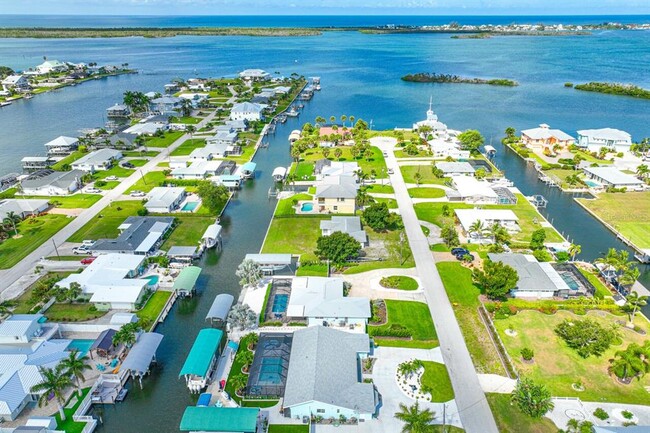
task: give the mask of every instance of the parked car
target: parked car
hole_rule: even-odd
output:
[[[109,176],[104,179],[107,181],[117,181],[118,179],[118,177],[116,176]]]
[[[383,152],[383,156],[386,157],[388,157],[388,153],[387,152]]]
[[[461,255],[470,254],[469,250],[465,249],[467,248],[456,247],[456,248],[451,249],[451,254],[455,256]]]
[[[95,194],[103,192],[100,189],[91,187],[90,188],[86,188],[85,191],[87,193],[93,193]]]
[[[394,175],[394,169],[392,168],[388,168],[388,174],[392,175],[393,173]]]
[[[72,250],[73,254],[77,255],[90,254],[91,252],[89,246],[82,245],[82,246],[77,247]]]
[[[473,254],[469,254],[469,253],[467,254],[460,254],[456,255],[456,259],[460,261],[465,260],[466,257],[470,258],[467,260],[471,262],[472,262],[475,260],[475,256]]]
[[[132,197],[143,197],[147,194],[142,191],[138,190],[135,190],[130,193],[131,198]]]
[[[97,257],[92,256],[90,257],[88,257],[81,260],[81,264],[86,265],[88,265],[92,263],[96,258]]]
[[[132,163],[128,162],[124,162],[122,165],[122,167],[127,168],[135,168],[135,167]]]

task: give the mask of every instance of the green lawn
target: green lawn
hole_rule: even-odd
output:
[[[262,253],[289,253],[297,255],[306,254],[312,254],[316,248],[316,240],[321,236],[320,221],[329,217],[320,218],[310,217],[305,218],[296,217],[292,218],[274,218],[271,223],[267,236],[262,249]]]
[[[398,208],[398,204],[396,200],[397,199],[389,198],[375,198],[376,203],[386,203],[388,209],[396,209]]]
[[[184,124],[193,125],[198,124],[202,119],[189,116],[185,117],[170,117],[169,122],[172,123],[180,123]]]
[[[82,389],[82,396],[80,397],[75,389],[74,397],[76,395],[77,401],[72,407],[68,408],[64,408],[64,412],[66,416],[66,421],[61,421],[58,411],[52,416],[55,416],[57,424],[57,430],[61,431],[65,431],[67,433],[81,433],[86,425],[86,423],[78,422],[73,421],[73,415],[83,400],[90,390],[90,387]],[[57,403],[53,403],[54,407]],[[69,398],[68,402],[71,400]]]
[[[327,271],[328,267],[326,263],[318,263],[320,264],[308,265],[300,266],[296,272],[296,276],[317,276],[326,277],[328,276]]]
[[[191,152],[198,148],[203,148],[206,144],[206,139],[193,138],[185,141],[170,154],[172,156],[183,156],[190,155]]]
[[[177,226],[171,234],[165,241],[161,247],[161,249],[166,250],[173,246],[197,246],[206,230],[209,225],[213,224],[215,220],[215,216],[186,215],[179,214],[174,214],[177,220]]]
[[[94,308],[93,304],[89,303],[55,303],[48,308],[43,314],[52,322],[81,322],[95,319],[104,316],[108,311],[99,311]]]
[[[449,178],[436,178],[432,172],[432,165],[414,165],[410,166],[399,166],[402,173],[405,183],[416,184],[415,174],[419,172],[421,176],[419,183],[422,184],[430,184],[445,185],[446,182],[449,182]]]
[[[422,361],[424,368],[424,372],[421,378],[421,384],[423,388],[426,387],[431,395],[431,401],[434,402],[444,403],[454,398],[454,393],[450,379],[445,365],[436,362],[426,361]]]
[[[184,131],[174,131],[170,132],[165,132],[164,137],[148,137],[145,142],[145,147],[160,148],[164,148],[168,147],[183,135],[184,135]]]
[[[519,433],[523,432],[530,433],[557,433],[558,429],[552,421],[548,418],[534,419],[519,411],[517,407],[511,404],[509,394],[485,394],[490,405],[498,427],[501,433]]]
[[[274,216],[291,216],[296,214],[294,204],[300,201],[305,200],[311,200],[313,199],[312,195],[305,193],[300,193],[288,198],[279,200],[275,211]]]
[[[368,226],[364,227],[370,241],[370,246],[365,249],[367,256],[376,257],[381,253],[383,260],[377,261],[362,262],[349,267],[343,272],[346,274],[351,274],[364,272],[377,269],[388,268],[413,268],[415,263],[407,240],[400,246],[400,231],[395,230],[384,232],[377,232]],[[379,250],[373,250],[373,244],[378,244],[382,246]]]
[[[509,209],[513,211],[519,219],[518,223],[521,229],[521,231],[513,235],[513,240],[528,244],[530,240],[533,232],[542,227],[540,223],[543,219],[534,206],[528,202],[523,195],[517,193],[518,202],[514,205],[482,205],[481,207],[485,209]],[[442,209],[445,204],[452,209],[473,209],[474,205],[462,203],[419,203],[414,206],[418,218],[435,224],[441,226],[447,221],[452,219],[442,216]],[[549,227],[545,227],[546,237],[546,242],[561,242],[562,239],[559,233],[554,229]]]
[[[147,151],[123,151],[122,154],[125,157],[153,157],[159,154],[160,152],[161,151],[153,150],[149,150]]]
[[[385,277],[380,280],[380,285],[387,288],[394,288],[394,289],[410,291],[417,290],[419,286],[417,281],[411,277],[405,276],[391,276],[389,277]]]
[[[374,184],[370,184],[365,186],[367,192],[370,193],[394,194],[394,188],[390,185]]]
[[[415,198],[440,198],[445,197],[445,190],[440,188],[424,187],[420,187],[416,188],[412,188],[408,190],[410,197]]]
[[[132,159],[128,161],[136,167],[141,167],[148,163],[150,161],[147,159]]]
[[[480,289],[473,284],[470,270],[455,262],[437,262],[437,267],[452,306],[477,372],[484,373],[505,374],[497,351],[492,342],[489,334],[478,314]]]
[[[128,177],[135,172],[135,170],[122,167],[116,164],[108,170],[100,171],[93,174],[93,178],[96,180],[102,180],[106,178],[106,177],[115,176],[119,178],[124,178]]]
[[[650,248],[650,214],[650,191],[644,192],[608,193],[600,193],[597,199],[593,200],[589,199],[576,199],[580,203],[586,207],[600,218],[613,227],[637,246],[644,249]]]
[[[105,181],[105,184],[100,186],[95,183],[95,187],[101,190],[111,190],[118,186],[120,183],[120,181]]]
[[[351,146],[340,146],[330,150],[329,159],[339,161],[356,161],[361,169],[366,173],[370,174],[374,170],[376,174],[376,178],[387,178],[386,166],[382,151],[378,148],[374,146],[371,146],[372,155],[369,159],[361,158],[354,159],[350,152]],[[323,158],[322,149],[318,148],[313,148],[305,151],[301,156],[301,161],[309,162],[313,162]],[[334,149],[340,149],[342,153],[340,158],[334,158]]]
[[[316,178],[313,176],[314,168],[314,163],[310,162],[302,162],[298,164],[293,163],[290,170],[290,174],[294,175],[296,180],[313,180]]]
[[[242,164],[251,160],[254,152],[255,151],[255,147],[254,143],[253,143],[243,146],[242,145],[241,151],[242,149],[242,154],[237,156],[228,157],[228,159],[232,160],[238,163],[238,164]]]
[[[394,347],[401,347],[430,349],[438,346],[437,336],[427,304],[412,301],[390,300],[385,300],[387,311],[387,322],[379,326],[368,325],[368,334],[373,337],[375,342],[379,345]],[[395,325],[400,326],[409,330],[411,334],[411,339],[396,339],[374,336],[378,333]]]
[[[140,320],[152,324],[157,319],[160,313],[166,304],[171,295],[171,292],[158,290],[154,293],[151,296],[144,307],[136,313]]]
[[[127,194],[133,191],[137,190],[145,192],[149,192],[155,187],[160,186],[164,182],[166,178],[165,174],[161,171],[150,171],[142,177],[130,188],[126,192]]]
[[[65,157],[50,167],[54,170],[61,170],[66,166],[71,164],[78,159],[88,153],[86,152],[76,151]]]
[[[599,278],[597,271],[595,269],[591,272],[580,267],[578,267],[579,272],[595,287],[595,292],[594,297],[601,299],[612,296],[612,293]]]
[[[418,150],[418,153],[414,155],[411,155],[400,149],[398,149],[394,151],[394,153],[396,158],[409,158],[428,157],[432,157],[431,152],[424,150]]]
[[[131,201],[118,201],[114,202],[109,206],[103,209],[101,213],[96,216],[87,223],[68,239],[69,242],[81,242],[86,239],[95,240],[102,238],[116,238],[119,234],[118,227],[122,224],[127,217],[137,215],[137,211],[143,207],[142,202],[136,199]]]
[[[45,281],[51,278],[56,278],[61,279],[66,277],[73,272],[49,272],[42,276],[35,282],[29,286],[26,290],[22,292],[20,296],[12,300],[16,304],[12,308],[12,314],[31,314],[35,313],[42,304],[39,300],[35,300],[32,296],[34,288],[42,281]],[[74,257],[79,260],[78,256]]]
[[[32,218],[28,218],[17,224],[18,235],[3,241],[0,245],[0,257],[2,257],[0,264],[0,269],[7,269],[12,267],[37,248],[73,220],[65,215],[52,214],[48,214]]]
[[[49,200],[51,204],[57,207],[66,209],[79,208],[88,208],[101,199],[102,196],[98,194],[86,194],[80,193],[75,195],[50,197],[51,196],[21,196],[21,198],[32,199],[45,199]]]
[[[301,424],[297,425],[277,425],[271,424],[273,425],[269,425],[268,433],[309,433],[309,426]]]
[[[609,365],[608,360],[614,357],[614,353],[633,342],[642,345],[647,338],[629,330],[621,329],[620,334],[623,340],[621,345],[611,347],[599,357],[592,356],[584,359],[566,345],[553,331],[558,324],[565,319],[585,318],[566,311],[559,311],[552,315],[549,315],[527,309],[505,319],[493,321],[509,353],[520,373],[546,385],[553,395],[572,397],[577,397],[586,401],[600,401],[635,404],[645,404],[648,400],[648,393],[644,387],[650,386],[650,379],[647,375],[639,380],[633,380],[630,385],[623,385],[609,376],[607,369]],[[612,326],[619,317],[600,311],[589,311],[586,316],[606,327]],[[533,349],[535,357],[535,364],[524,364],[521,360],[520,351],[525,347]],[[579,380],[586,389],[581,392],[575,391],[571,385]],[[647,331],[650,327],[645,319],[637,319],[636,324]],[[518,333],[513,337],[505,334],[505,329],[512,329]]]

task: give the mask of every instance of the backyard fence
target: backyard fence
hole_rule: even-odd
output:
[[[489,314],[482,304],[478,309],[479,316],[483,322],[487,329],[491,339],[496,349],[506,373],[510,379],[519,379],[519,374],[502,341],[495,327]]]

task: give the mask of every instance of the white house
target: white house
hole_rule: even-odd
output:
[[[214,176],[219,168],[222,161],[214,161],[200,160],[197,155],[197,161],[186,167],[179,167],[172,170],[171,175],[177,179],[204,179],[210,176]]]
[[[42,170],[32,174],[20,182],[23,194],[28,195],[40,195],[53,196],[70,194],[80,188],[81,184],[80,178],[86,173],[79,170],[74,170],[66,172],[61,172],[50,170]]]
[[[243,102],[234,105],[231,110],[230,117],[231,120],[260,121],[263,117],[262,113],[263,109],[259,104],[248,102]]]
[[[147,202],[144,207],[151,213],[169,213],[174,211],[179,208],[180,205],[184,200],[186,196],[186,191],[184,187],[155,187],[147,194]]]
[[[438,116],[434,112],[432,108],[432,99],[430,99],[429,108],[426,113],[426,119],[413,124],[412,128],[414,131],[419,129],[420,127],[425,126],[430,127],[433,135],[446,136],[448,131],[447,125],[439,121]]]
[[[478,180],[472,176],[461,175],[452,177],[452,181],[455,191],[446,191],[447,197],[452,201],[461,201],[469,203],[494,204],[498,203],[498,194],[493,190],[488,182]]]
[[[48,156],[65,156],[70,154],[78,148],[78,144],[79,140],[77,138],[65,136],[60,136],[44,144],[45,148],[46,146]]]
[[[122,158],[122,154],[119,150],[107,148],[94,151],[80,158],[72,163],[71,166],[74,170],[80,170],[86,172],[94,173],[96,171],[104,171],[110,169],[114,162]]]
[[[123,132],[127,134],[140,135],[152,135],[156,133],[161,130],[165,130],[169,127],[166,123],[160,122],[140,122],[131,126],[123,131]]]
[[[479,220],[485,230],[497,223],[501,225],[511,232],[516,232],[520,230],[518,223],[518,218],[512,210],[506,209],[456,209],[455,214],[468,238],[468,243],[488,243],[493,242],[491,238],[485,237],[483,233],[475,233],[471,231],[472,225]]]
[[[344,332],[321,326],[316,326],[294,331],[283,401],[284,416],[288,418],[310,418],[314,416],[337,419],[341,416],[363,420],[370,420],[376,415],[380,402],[380,397],[373,384],[360,381],[360,360],[366,358],[370,352],[369,337],[365,334]]]
[[[167,96],[161,96],[163,97],[152,99],[150,102],[150,107],[151,111],[164,114],[166,113],[175,114],[182,109],[185,99],[179,97]]]
[[[57,60],[46,60],[41,64],[36,67],[36,71],[40,74],[44,74],[60,72],[66,71],[69,69],[68,65],[64,63]]]
[[[330,176],[356,176],[359,170],[359,166],[357,162],[332,161],[328,159],[321,159],[315,162],[314,172],[318,181]]]
[[[48,209],[50,205],[48,200],[44,199],[7,199],[3,200],[0,200],[0,221],[3,221],[7,215],[11,212],[23,218],[24,218],[30,215],[36,215]]]
[[[642,189],[645,183],[634,176],[625,173],[614,167],[584,167],[583,171],[588,179],[594,180],[605,187],[636,189]]]
[[[436,162],[435,167],[441,170],[444,174],[444,176],[469,175],[473,176],[475,173],[475,169],[470,163],[466,162]]]
[[[624,131],[611,128],[604,128],[602,129],[596,129],[582,130],[578,131],[578,146],[584,148],[585,148],[591,152],[599,152],[603,147],[613,152],[628,152],[632,143],[630,134]]]
[[[21,91],[27,91],[31,88],[27,79],[24,75],[14,74],[15,75],[10,75],[4,78],[1,83],[4,89],[8,91],[10,90]]]
[[[344,282],[342,278],[315,277],[294,277],[291,286],[291,292],[287,309],[287,316],[291,318],[306,319],[309,326],[327,326],[344,328],[361,332],[365,332],[367,321],[371,316],[369,299],[365,298],[344,296]]]
[[[42,339],[44,332],[42,321],[45,317],[41,314],[15,314],[0,323],[0,345],[13,344],[22,344],[29,343],[36,339]]]
[[[261,69],[247,69],[242,71],[238,74],[240,78],[249,81],[258,81],[265,80],[270,78],[271,74]]]
[[[146,256],[131,254],[101,254],[93,262],[80,273],[70,275],[59,282],[57,286],[68,289],[73,282],[81,285],[82,296],[87,298],[101,310],[115,309],[122,310],[132,310],[143,297],[149,280],[135,278],[141,274]]]
[[[228,145],[233,145],[237,142],[237,138],[238,134],[234,131],[219,131],[212,137],[206,139],[206,145],[221,145],[223,144]]]
[[[459,142],[451,137],[445,138],[435,138],[427,142],[431,150],[433,157],[441,159],[449,157],[456,160],[466,160],[470,158],[470,151],[466,150],[461,150]]]

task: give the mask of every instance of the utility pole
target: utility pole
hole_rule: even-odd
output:
[[[59,261],[61,261],[61,259],[55,242],[53,238],[52,241],[58,260]]]

